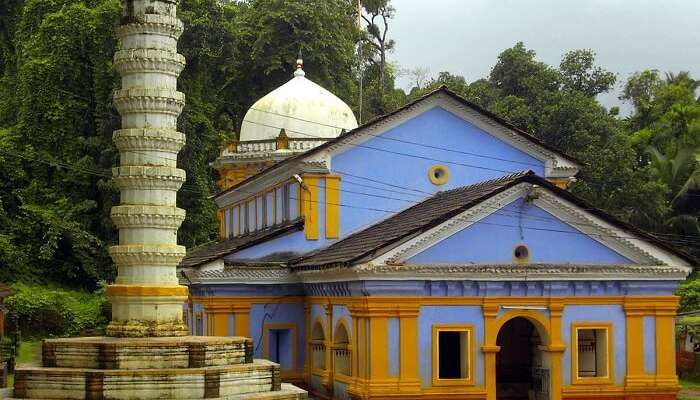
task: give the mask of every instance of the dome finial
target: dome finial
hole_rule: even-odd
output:
[[[301,76],[305,76],[305,72],[303,70],[303,61],[301,47],[300,48],[298,53],[298,57],[296,61],[296,69],[293,76],[297,77]]]

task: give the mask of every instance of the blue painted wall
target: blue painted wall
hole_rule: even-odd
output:
[[[304,315],[304,306],[301,304],[252,304],[250,312],[249,323],[250,335],[254,342],[254,358],[262,358],[263,352],[263,346],[262,342],[263,334],[263,324],[274,323],[292,323],[296,325],[297,335],[297,355],[296,370],[303,369],[305,357],[305,348],[304,339],[306,334],[305,330]]]
[[[656,370],[656,320],[654,316],[645,316],[643,319],[643,341],[644,363],[644,369],[647,374],[655,374]]]
[[[631,261],[531,203],[518,199],[468,227],[409,259],[408,263],[418,264],[423,263],[513,263],[513,250],[516,245],[525,243],[530,249],[530,263],[623,264],[633,264]]]
[[[396,193],[387,193],[384,189],[360,188],[344,181],[383,186],[375,182],[370,182],[348,176],[343,176],[342,189],[401,198],[409,201],[386,199],[346,192],[342,193],[342,204],[393,211],[408,207],[415,201],[427,196],[426,192],[432,193],[506,175],[510,173],[531,169],[539,175],[544,175],[544,163],[512,147],[442,108],[435,107],[365,142],[360,146],[354,146],[332,158],[332,170],[342,175],[346,173],[369,178],[411,189],[403,191],[414,195],[404,195]],[[343,207],[341,211],[341,237],[387,216],[386,212]],[[434,164],[443,164],[449,168],[450,178],[447,184],[440,186],[433,185],[428,178],[428,170]],[[488,158],[427,147],[425,145],[495,157],[500,159]],[[429,159],[403,156],[395,153],[410,154]],[[385,186],[385,189],[398,190],[394,187]],[[456,165],[448,162],[454,162],[467,165]],[[394,152],[379,151],[374,149],[382,149]],[[422,144],[417,145],[400,141]]]
[[[613,376],[615,385],[623,385],[626,372],[626,323],[624,310],[621,305],[568,305],[564,307],[562,314],[562,338],[567,348],[564,353],[562,362],[563,370],[563,377],[564,385],[571,385],[571,351],[577,349],[571,342],[571,324],[574,322],[597,322],[612,323],[613,346],[611,353],[613,357]]]
[[[328,322],[326,316],[325,310],[323,305],[319,304],[312,304],[310,310],[310,321],[313,330],[313,325],[319,317],[324,326],[324,331],[327,326]]]
[[[483,353],[479,350],[482,345],[484,340],[483,315],[481,307],[477,306],[421,306],[418,318],[418,336],[420,375],[423,388],[432,386],[432,326],[435,324],[470,324],[474,326],[474,337],[477,341],[474,343],[475,371],[475,382],[477,386],[483,385],[483,374],[484,364]]]
[[[342,318],[348,330],[348,336],[351,340],[352,331],[352,319],[348,310],[347,306],[341,305],[332,305],[333,330],[338,325],[338,321]]]
[[[389,365],[388,372],[391,377],[398,377],[399,373],[400,357],[400,327],[398,318],[388,318],[388,347]]]

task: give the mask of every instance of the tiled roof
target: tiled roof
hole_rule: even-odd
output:
[[[592,206],[570,192],[560,189],[543,178],[537,176],[530,170],[475,184],[438,193],[424,201],[327,247],[298,259],[289,265],[297,269],[320,268],[339,266],[348,266],[356,262],[379,255],[378,251],[388,246],[424,232],[487,199],[522,182],[529,182],[546,188],[553,193],[613,225],[632,233],[670,252],[694,265],[699,261],[660,239],[616,218],[608,213]]]
[[[349,263],[372,255],[381,248],[400,239],[408,237],[432,227],[467,209],[474,204],[521,181],[525,177],[534,176],[533,172],[529,171],[509,175],[497,179],[481,182],[476,184],[438,193],[432,197],[364,230],[350,236],[323,249],[299,260],[292,266],[297,267],[307,267],[343,263]]]
[[[218,259],[234,252],[253,245],[273,238],[289,231],[300,230],[303,226],[303,220],[299,219],[271,227],[242,236],[237,237],[202,246],[189,250],[181,262],[177,267],[184,268],[193,267]]]

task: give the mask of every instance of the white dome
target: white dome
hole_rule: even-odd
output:
[[[350,107],[336,96],[327,90],[306,78],[299,62],[298,68],[291,80],[268,94],[256,102],[247,112],[242,123],[239,139],[241,142],[262,140],[274,140],[279,134],[283,127],[288,137],[295,139],[312,139],[316,138],[331,139],[339,136],[343,129],[348,131],[357,127],[357,121]]]

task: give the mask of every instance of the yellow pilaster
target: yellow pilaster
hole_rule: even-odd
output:
[[[657,386],[674,387],[678,387],[678,382],[675,365],[675,330],[674,319],[678,305],[678,298],[674,297],[671,303],[663,305],[657,305],[655,312],[656,322],[656,376],[655,380]]]
[[[374,316],[369,319],[370,328],[369,363],[369,376],[371,380],[376,380],[380,381],[388,378],[388,364],[389,358],[387,353],[388,345],[388,318],[385,316]]]
[[[319,216],[318,210],[319,178],[315,176],[304,176],[304,184],[300,189],[302,214],[304,218],[304,226],[305,236],[307,240],[318,240],[319,236]]]
[[[484,337],[487,339],[481,349],[484,354],[484,383],[487,395],[486,400],[496,400],[496,355],[500,349],[496,344],[497,333],[496,319],[498,308],[498,304],[483,304],[484,326]]]
[[[340,177],[330,175],[325,177],[325,237],[331,239],[335,239],[339,237],[340,200]]]
[[[237,305],[233,307],[234,317],[234,330],[235,336],[239,336],[250,337],[249,326],[250,305]]]
[[[562,324],[561,319],[564,306],[563,302],[557,301],[551,301],[549,305],[550,317],[550,344],[547,349],[550,355],[550,400],[561,400],[562,396],[563,377],[562,376],[562,358],[566,347],[562,339]]]
[[[308,380],[310,376],[311,370],[312,351],[311,346],[311,342],[309,338],[311,337],[311,329],[310,310],[311,306],[308,301],[304,303],[304,320],[306,336],[306,339],[304,343],[306,355],[304,365],[304,375],[306,380]]]
[[[626,365],[627,375],[625,379],[625,385],[629,387],[638,386],[643,386],[654,382],[647,375],[644,370],[643,322],[643,316],[650,310],[643,304],[638,303],[631,299],[624,304],[626,319],[626,354],[627,360]]]
[[[367,379],[367,336],[366,334],[367,330],[366,325],[367,321],[366,318],[357,318],[358,330],[358,347],[357,345],[358,353],[358,376],[363,379]]]
[[[418,343],[418,321],[419,305],[411,307],[404,306],[399,309],[399,330],[400,334],[399,371],[399,384],[398,389],[402,392],[412,392],[419,393],[421,385],[418,373],[419,372]]]
[[[360,348],[358,337],[358,325],[357,318],[352,318],[351,336],[351,341],[353,344],[353,348],[351,368],[351,374],[354,378],[358,376],[358,368]]]
[[[226,310],[217,310],[211,313],[212,317],[211,320],[213,324],[212,332],[213,336],[223,336],[221,337],[229,336],[229,319],[230,313]]]
[[[333,306],[329,303],[324,306],[327,322],[325,325],[325,364],[328,371],[327,379],[324,383],[327,389],[332,393],[335,370],[334,360],[332,356],[333,330]]]

